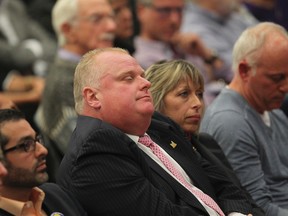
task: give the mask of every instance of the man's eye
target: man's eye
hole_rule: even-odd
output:
[[[131,76],[127,76],[126,75],[125,80],[133,80],[133,77]]]
[[[94,23],[99,22],[104,19],[104,16],[100,15],[93,15],[95,16],[91,16],[90,19],[91,22],[96,22]]]
[[[124,5],[120,6],[114,9],[115,16],[116,15],[117,15],[123,11],[123,10],[127,8],[128,9],[129,9],[129,5]]]
[[[114,18],[114,15],[105,15],[95,14],[87,18],[88,21],[92,23],[99,23],[104,21],[108,19],[110,19],[114,20],[115,16]]]
[[[25,151],[29,151],[31,147],[34,143],[34,140],[27,140],[22,144],[21,149],[23,149]]]
[[[282,75],[279,75],[271,76],[270,79],[275,82],[279,82],[285,79],[285,76],[281,74]]]

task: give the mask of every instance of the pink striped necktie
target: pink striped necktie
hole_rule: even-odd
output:
[[[161,150],[159,146],[155,143],[153,141],[148,135],[144,135],[144,136],[139,138],[139,143],[140,143],[150,148],[152,151],[161,161],[172,174],[193,194],[200,199],[208,206],[214,210],[221,216],[225,216],[225,215],[222,211],[218,205],[211,197],[199,190],[194,189],[184,178],[180,171],[175,168],[174,166]]]

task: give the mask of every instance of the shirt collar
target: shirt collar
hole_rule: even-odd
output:
[[[171,49],[169,43],[167,43],[163,41],[147,39],[139,36],[136,36],[135,38],[135,42],[139,44],[142,44],[144,48],[145,47],[149,47],[154,48],[158,50],[166,51]]]
[[[137,144],[139,139],[139,136],[127,134],[125,134]]]
[[[261,116],[262,119],[266,126],[270,127],[271,125],[270,117],[268,111],[264,111],[264,112]]]
[[[72,61],[76,62],[79,62],[81,58],[81,55],[74,53],[62,48],[61,47],[58,51],[58,56],[63,59]]]
[[[45,195],[43,191],[39,188],[38,187],[34,187],[32,190],[29,200],[30,201],[24,202],[14,200],[0,196],[0,208],[8,212],[13,215],[21,215],[22,212],[24,208],[25,204],[29,203],[27,202],[32,202],[34,207],[36,211],[37,212],[41,213],[42,209],[42,204],[45,197]]]

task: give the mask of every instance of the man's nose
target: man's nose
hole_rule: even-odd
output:
[[[45,157],[48,153],[48,152],[47,148],[43,145],[41,143],[37,142],[36,145],[35,154],[38,155],[45,155]]]

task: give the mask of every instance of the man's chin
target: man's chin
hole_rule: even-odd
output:
[[[36,177],[36,180],[39,184],[40,185],[48,181],[49,177],[47,173],[48,172],[40,172],[42,173],[38,173]]]
[[[102,42],[98,45],[100,46],[95,47],[98,48],[104,48],[113,47],[113,41],[107,40],[105,41],[100,41]]]
[[[153,101],[146,101],[145,104],[142,105],[142,107],[147,114],[151,114],[152,115],[154,111],[154,106],[152,102]]]
[[[269,105],[270,110],[277,109],[278,109],[282,106],[284,99],[283,100],[281,99],[277,100],[279,99],[275,100],[271,103]]]

